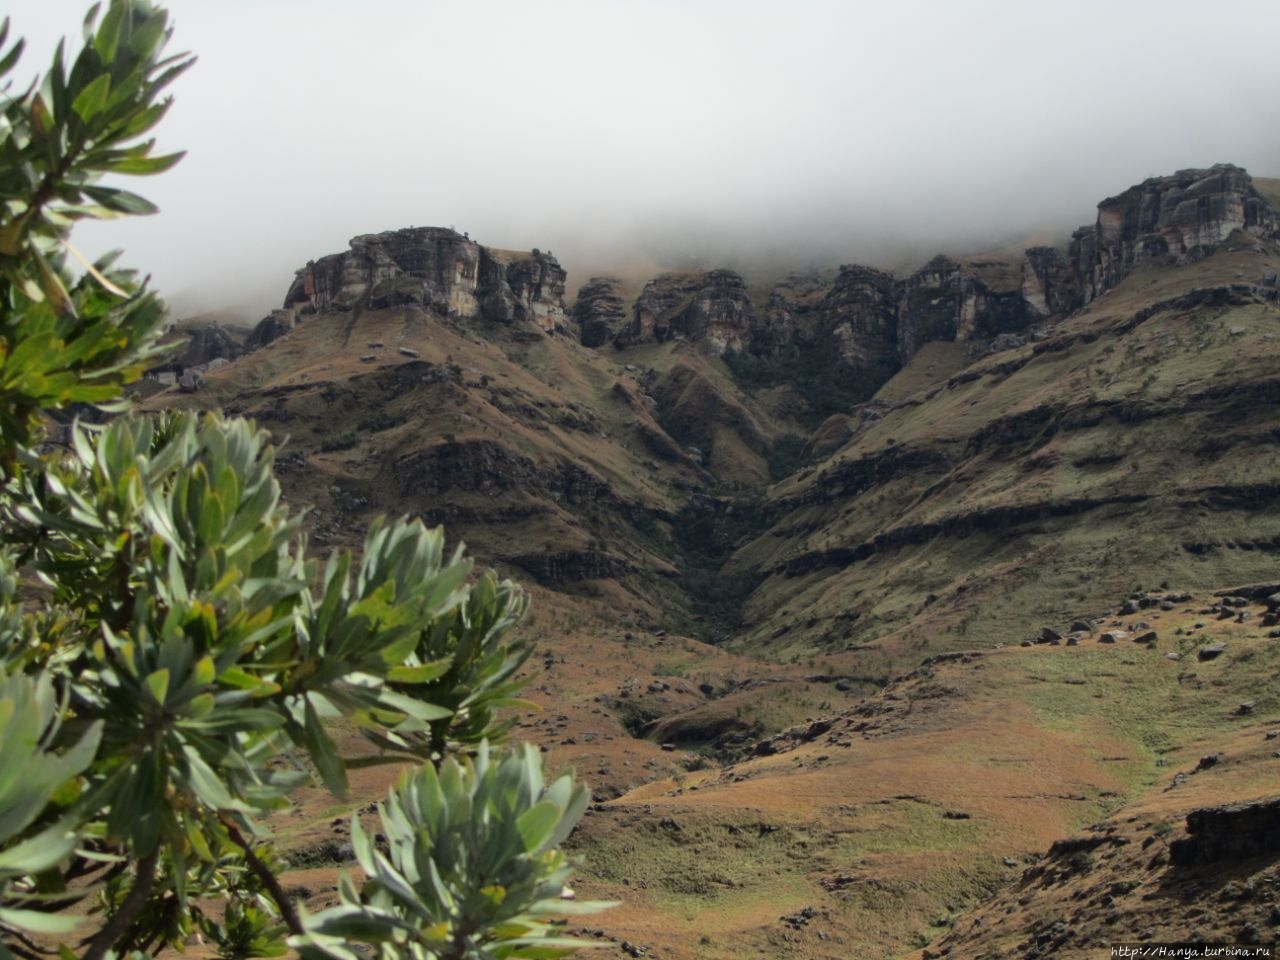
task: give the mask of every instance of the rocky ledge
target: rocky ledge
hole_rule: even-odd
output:
[[[1210,168],[1181,170],[1170,176],[1150,178],[1099,204],[1096,222],[1073,233],[1068,259],[1074,275],[1077,298],[1083,304],[1114,287],[1137,264],[1155,257],[1171,255],[1179,262],[1191,262],[1208,254],[1238,229],[1258,237],[1275,237],[1280,230],[1280,214],[1262,199],[1245,169],[1229,164],[1218,164]]]
[[[841,382],[866,381],[868,395],[927,341],[973,341],[996,350],[1019,344],[1039,321],[1072,312],[1116,286],[1139,263],[1162,256],[1184,263],[1206,256],[1237,231],[1261,238],[1280,238],[1280,214],[1261,197],[1246,170],[1226,163],[1147,180],[1099,203],[1095,223],[1079,228],[1062,247],[1038,246],[1011,257],[955,259],[939,255],[905,278],[864,266],[842,266],[837,275],[800,283],[794,276],[774,286],[761,310],[754,304],[740,275],[724,269],[664,274],[648,282],[627,318],[614,282],[596,277],[579,292],[583,342],[594,347],[611,341],[619,347],[673,339],[700,341],[716,354],[749,352],[757,357],[784,357],[815,350],[838,361]]]
[[[490,249],[449,228],[423,227],[353,237],[347,251],[322,257],[298,270],[281,307],[261,322],[250,337],[250,345],[261,346],[290,329],[302,315],[328,310],[376,309],[413,304],[441,315],[465,320],[478,318],[503,324],[530,322],[549,332],[566,327],[567,317],[563,301],[566,273],[548,251],[515,252]]]
[[[1241,859],[1280,852],[1280,798],[1261,802],[1196,809],[1186,816],[1188,836],[1170,843],[1170,861],[1178,866]]]

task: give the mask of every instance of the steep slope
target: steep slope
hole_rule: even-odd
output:
[[[563,274],[548,254],[493,251],[449,230],[419,229],[356,238],[349,252],[320,259],[299,271],[282,308],[262,321],[250,339],[260,346],[233,363],[202,370],[197,380],[154,397],[149,406],[196,405],[250,416],[271,430],[283,447],[278,463],[289,496],[311,507],[312,541],[322,547],[353,542],[377,513],[413,513],[465,540],[482,559],[549,587],[607,597],[654,620],[688,624],[698,613],[683,574],[686,554],[696,551],[703,566],[723,560],[723,550],[704,561],[708,544],[687,539],[686,511],[703,509],[692,492],[745,485],[757,489],[770,479],[770,455],[787,424],[736,387],[723,363],[696,343],[644,344],[624,357],[599,353],[578,344],[561,297]]]
[[[929,944],[930,956],[1092,956],[1108,942],[1139,939],[1237,942],[1246,922],[1265,932],[1275,894],[1264,886],[1240,887],[1249,876],[1274,877],[1280,857],[1272,819],[1232,848],[1233,822],[1200,830],[1207,842],[1170,859],[1167,844],[1185,835],[1182,819],[1190,809],[1275,798],[1276,741],[1266,736],[1280,721],[1280,643],[1257,624],[1263,607],[1242,599],[1230,619],[1216,620],[1216,597],[1181,593],[1177,604],[1161,599],[1137,615],[1111,615],[1065,642],[990,647],[935,656],[886,684],[880,693],[761,741],[749,757],[719,769],[695,770],[648,784],[595,808],[575,842],[588,855],[577,889],[624,900],[624,907],[599,922],[610,934],[665,957],[893,957]],[[837,675],[857,660],[848,654],[825,662]],[[1221,644],[1224,652],[1211,659],[1198,653]]]
[[[763,507],[772,520],[768,533],[740,549],[733,564],[764,579],[748,605],[747,646],[772,653],[829,649],[901,631],[894,643],[946,648],[970,641],[975,631],[1012,630],[1092,604],[1138,583],[1175,582],[1206,586],[1269,575],[1280,540],[1280,493],[1272,446],[1280,396],[1277,288],[1280,247],[1241,233],[1193,265],[1149,262],[1035,342],[990,354],[928,386],[915,377],[911,393],[890,382],[855,420],[855,436],[830,458],[772,487]],[[918,355],[898,377],[909,381],[929,356]],[[780,650],[777,632],[789,628]]]

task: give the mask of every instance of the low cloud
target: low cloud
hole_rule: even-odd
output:
[[[1096,202],[1144,178],[1186,167],[1233,161],[1260,175],[1280,172],[1280,127],[1274,121],[1274,51],[1280,8],[1268,0],[1219,4],[1211,15],[1191,3],[1086,1],[1065,7],[1013,2],[776,3],[609,0],[545,3],[378,0],[370,3],[172,0],[176,48],[198,53],[199,63],[175,85],[176,105],[161,130],[162,147],[190,151],[175,171],[138,186],[163,209],[154,219],[85,228],[86,246],[126,248],[126,261],[152,272],[157,286],[184,307],[237,305],[258,314],[276,305],[298,265],[345,247],[349,236],[416,224],[451,225],[492,246],[552,249],[571,270],[571,285],[608,262],[676,260],[895,264],[904,256],[1004,242],[1034,230],[1062,231],[1091,220]],[[33,40],[17,76],[23,82],[42,65],[58,34],[78,35],[80,8],[62,0],[10,0],[14,31]]]

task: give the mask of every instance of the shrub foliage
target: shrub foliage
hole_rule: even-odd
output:
[[[506,729],[495,712],[516,703],[516,673],[530,651],[508,635],[527,605],[519,587],[482,572],[417,520],[376,521],[358,554],[335,552],[323,565],[308,555],[299,516],[283,506],[267,435],[247,422],[211,414],[128,415],[122,393],[157,357],[164,312],[159,299],[109,257],[89,265],[69,242],[76,221],[153,212],[148,201],[101,178],[162,173],[181,155],[156,156],[147,135],[170,107],[162,92],[193,60],[163,54],[170,32],[167,14],[144,0],[114,0],[85,19],[83,47],[71,62],[60,45],[48,73],[27,89],[6,88],[0,106],[0,737],[0,960],[10,957],[144,955],[201,933],[224,957],[277,956],[290,944],[308,956],[451,958],[556,956],[579,945],[553,936],[545,918],[596,907],[561,900],[569,868],[558,847],[583,812],[587,792],[567,775],[546,784],[535,751],[490,752]],[[289,791],[317,778],[336,795],[345,795],[351,759],[340,755],[326,721],[342,716],[378,748],[358,762],[414,762],[380,810],[382,846],[353,820],[352,837],[365,881],[342,880],[340,907],[310,917],[284,892],[262,815],[288,805]],[[0,33],[0,78],[13,72],[23,44],[9,43],[7,21]],[[83,424],[76,416],[96,409],[117,415],[103,426]],[[64,443],[45,444],[52,426]]]

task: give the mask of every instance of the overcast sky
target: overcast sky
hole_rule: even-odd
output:
[[[1280,5],[1276,0],[1033,2],[1029,0],[832,0],[706,0],[451,0],[170,0],[177,49],[195,52],[200,62],[173,87],[177,102],[160,131],[161,146],[190,152],[176,170],[133,186],[163,208],[158,216],[81,231],[86,247],[126,247],[125,262],[152,273],[160,290],[181,302],[194,291],[208,302],[273,307],[305,260],[343,249],[352,235],[411,225],[452,225],[489,246],[552,249],[572,269],[571,293],[584,269],[640,250],[651,258],[692,251],[712,260],[757,251],[835,262],[893,260],[904,242],[922,251],[1042,227],[1064,229],[1092,220],[1095,203],[1148,176],[1226,160],[1260,175],[1279,175]],[[7,0],[2,9],[32,45],[15,75],[23,82],[43,67],[57,35],[76,38],[87,3],[70,0]]]

